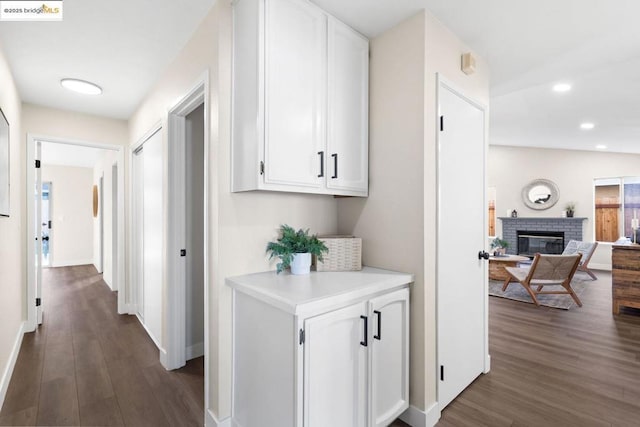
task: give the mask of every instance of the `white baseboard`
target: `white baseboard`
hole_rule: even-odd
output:
[[[434,403],[425,412],[411,405],[405,412],[403,412],[399,418],[406,423],[413,427],[431,427],[435,425],[440,418],[440,413],[438,404]]]
[[[205,409],[205,427],[231,427],[231,418],[229,417],[225,418],[224,420],[218,421],[214,413],[209,409]]]
[[[11,378],[19,353],[21,345],[23,339],[26,322],[23,321],[20,326],[9,358],[8,362],[0,379],[0,409],[2,408],[6,395]]]
[[[72,266],[89,265],[93,265],[93,261],[92,259],[90,260],[67,260],[59,261],[55,260],[55,262],[52,262],[51,267],[63,267]]]
[[[159,348],[159,359],[161,364],[165,369],[170,370],[166,367],[168,366],[167,357],[167,353],[165,349]]]
[[[190,360],[199,357],[204,356],[204,342],[200,342],[186,348],[186,360]]]

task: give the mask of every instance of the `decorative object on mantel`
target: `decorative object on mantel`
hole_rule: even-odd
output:
[[[494,238],[490,245],[492,250],[494,250],[493,255],[494,256],[504,256],[506,252],[506,250],[509,246],[509,243],[505,240],[502,239],[498,237],[497,237],[495,238]]]
[[[545,179],[535,179],[525,186],[522,191],[522,199],[526,206],[535,210],[543,210],[548,209],[556,204],[559,198],[559,191],[557,185],[552,181]]]
[[[323,261],[319,260],[318,257],[314,257],[315,261],[316,271],[358,271],[362,270],[361,254],[362,252],[362,239],[354,236],[319,236],[318,239],[326,245],[328,249]]]
[[[317,235],[309,235],[309,229],[301,229],[297,231],[289,225],[281,225],[280,229],[281,237],[275,242],[269,242],[266,249],[270,254],[269,260],[275,256],[280,258],[281,262],[277,264],[277,273],[281,272],[287,268],[291,267],[291,273],[295,275],[300,275],[309,274],[311,262],[311,255],[316,256],[321,262],[323,259],[323,253],[329,252],[327,246],[317,238]]]
[[[570,218],[574,217],[575,210],[576,204],[575,202],[568,202],[565,206],[566,216]]]
[[[517,218],[518,216],[518,214],[517,209],[516,211],[515,209],[511,211],[511,217],[513,218]]]

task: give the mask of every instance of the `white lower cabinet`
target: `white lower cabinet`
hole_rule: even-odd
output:
[[[413,280],[413,275],[365,267],[361,272],[313,272],[308,276],[275,275],[273,271],[227,279],[227,283],[234,288],[233,323],[233,384],[232,425],[246,427],[283,427],[290,426],[327,427],[387,426],[408,407],[409,285]]]

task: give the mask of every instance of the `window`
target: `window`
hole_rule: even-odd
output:
[[[634,240],[632,225],[632,219],[640,216],[640,177],[623,177],[619,178],[595,179],[595,222],[596,240],[600,242],[614,242],[623,236]]]

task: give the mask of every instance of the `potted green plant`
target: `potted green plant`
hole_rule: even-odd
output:
[[[281,272],[287,268],[291,267],[291,273],[297,275],[310,273],[311,255],[315,255],[319,261],[323,261],[323,253],[329,252],[327,246],[314,235],[309,235],[309,229],[305,229],[296,230],[288,225],[281,225],[280,230],[281,236],[274,242],[269,242],[266,249],[270,254],[269,260],[276,256],[282,261],[277,264],[277,273]]]
[[[491,243],[491,247],[494,251],[494,256],[500,255],[504,255],[506,253],[506,249],[509,247],[509,243],[505,240],[502,239],[498,237],[495,237]]]
[[[566,216],[569,217],[573,217],[575,212],[576,204],[575,202],[568,202],[565,206]]]

